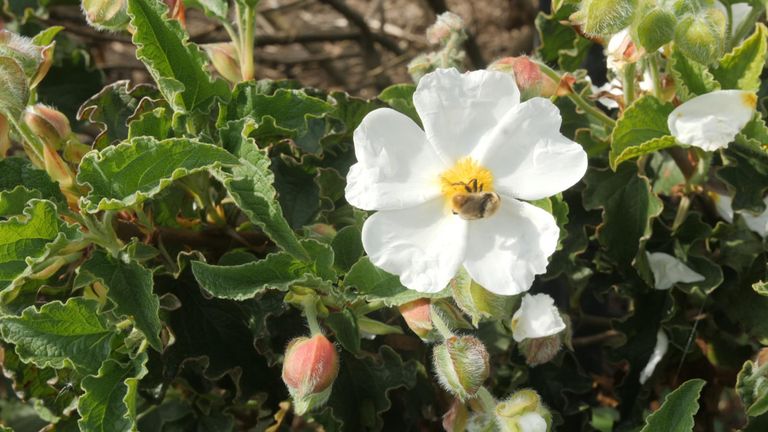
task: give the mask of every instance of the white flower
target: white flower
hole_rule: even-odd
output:
[[[535,412],[528,412],[519,417],[517,422],[518,430],[521,432],[547,432],[547,425],[546,421],[539,413]]]
[[[703,281],[705,277],[689,268],[680,260],[671,255],[660,252],[649,253],[645,252],[654,278],[654,284],[656,289],[661,290],[669,289],[678,282],[689,283]]]
[[[526,294],[523,298],[520,306],[513,316],[512,321],[513,337],[516,342],[521,342],[526,339],[532,339],[545,337],[554,335],[564,330],[566,326],[557,308],[554,304],[554,300],[548,294],[538,294],[534,295]]]
[[[738,212],[743,218],[748,228],[764,238],[768,237],[768,195],[764,200],[767,209],[757,216],[747,211],[742,210]],[[715,193],[710,193],[716,207],[717,211],[721,217],[729,223],[732,223],[734,218],[734,211],[732,207],[732,199],[728,196]]]
[[[642,385],[648,380],[653,373],[656,367],[668,350],[669,340],[664,331],[660,329],[657,334],[657,341],[654,350],[645,367],[640,374],[639,381]]]
[[[612,36],[608,44],[605,49],[606,63],[607,68],[615,73],[620,73],[627,63],[634,63],[638,61],[644,52],[633,42],[629,33],[629,28],[625,28]]]
[[[403,286],[422,292],[436,292],[443,289],[462,265],[477,283],[496,294],[513,295],[529,289],[535,275],[545,272],[548,258],[556,248],[559,230],[551,214],[522,200],[537,200],[557,193],[576,183],[586,171],[587,157],[581,146],[560,135],[561,118],[557,109],[548,99],[534,98],[522,103],[513,77],[502,72],[480,71],[462,74],[452,69],[440,69],[421,78],[414,96],[414,105],[424,125],[424,132],[408,117],[391,109],[378,109],[368,114],[354,133],[355,152],[358,162],[350,168],[345,192],[348,203],[362,209],[379,211],[366,220],[362,234],[363,245],[373,264],[400,277]]]
[[[680,143],[697,147],[707,151],[712,151],[726,147],[752,118],[754,114],[757,99],[754,93],[740,90],[720,90],[695,97],[679,106],[668,116],[668,125],[672,134]]]

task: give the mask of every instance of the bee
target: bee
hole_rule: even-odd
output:
[[[500,196],[494,192],[484,192],[482,183],[478,184],[477,179],[473,179],[468,183],[461,182],[452,184],[464,186],[466,193],[454,195],[452,199],[452,213],[466,220],[476,220],[492,216],[499,209],[500,203]]]

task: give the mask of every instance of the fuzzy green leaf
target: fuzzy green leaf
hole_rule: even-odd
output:
[[[113,147],[109,147],[99,152],[90,152],[83,158],[77,178],[78,182],[91,186],[91,190],[84,200],[83,210],[93,213],[103,210],[114,210],[132,206],[152,197],[170,185],[172,181],[191,174],[224,164],[233,165],[237,163],[237,159],[222,148],[190,139],[170,139],[159,141],[152,137],[137,137]]]
[[[47,199],[57,204],[64,204],[65,200],[57,183],[52,180],[45,171],[35,168],[28,159],[17,157],[12,157],[0,160],[0,191],[9,191],[19,186],[23,186],[30,190],[36,190],[40,192],[42,198]]]
[[[585,177],[584,205],[588,210],[603,208],[603,222],[598,228],[598,239],[607,250],[609,256],[620,264],[629,264],[638,252],[641,240],[649,236],[651,229],[651,221],[660,214],[663,207],[661,200],[653,193],[647,179],[638,175],[636,166],[621,165],[615,174],[607,170],[590,169]]]
[[[133,42],[137,47],[136,55],[147,67],[165,98],[174,109],[181,112],[204,111],[213,103],[216,97],[226,101],[229,96],[229,88],[223,80],[212,81],[205,69],[205,58],[196,46],[187,42],[187,38],[178,21],[164,18],[167,11],[163,3],[156,0],[128,0],[128,13],[131,18],[131,24],[135,29],[133,36]]]
[[[617,166],[623,161],[651,152],[674,145],[674,138],[669,137],[669,130],[667,124],[667,118],[673,109],[673,105],[663,103],[653,96],[647,96],[638,100],[626,109],[613,130],[611,136],[611,149],[609,157],[612,169],[616,170]]]
[[[22,214],[24,209],[29,201],[35,199],[41,199],[42,195],[40,191],[27,189],[26,187],[20,185],[11,190],[6,190],[0,191],[0,216],[10,216]]]
[[[670,65],[670,71],[674,79],[675,85],[679,94],[683,100],[687,100],[699,95],[705,94],[720,89],[721,87],[707,67],[687,58],[678,51],[674,51],[671,58]]]
[[[347,226],[338,231],[336,235],[333,239],[331,245],[334,251],[335,259],[335,265],[342,270],[349,270],[364,254],[361,236],[361,230],[355,226]]]
[[[47,303],[39,309],[30,306],[19,316],[8,316],[0,318],[0,332],[4,340],[16,345],[16,352],[23,361],[31,362],[40,367],[51,367],[59,369],[72,365],[79,371],[88,374],[94,374],[110,354],[110,343],[115,333],[108,326],[103,315],[99,314],[97,301],[80,298],[71,298],[65,304],[58,301]]]
[[[694,379],[685,382],[674,391],[667,396],[661,407],[646,419],[646,424],[640,432],[652,432],[656,431],[675,432],[692,432],[694,425],[693,417],[699,408],[698,400],[700,393],[706,382],[701,379]]]
[[[396,84],[386,88],[378,95],[378,99],[385,102],[394,109],[406,115],[419,124],[421,124],[420,119],[413,103],[413,97],[416,87],[412,84]]]
[[[398,277],[380,269],[371,263],[368,257],[363,257],[351,267],[344,280],[344,285],[348,287],[355,287],[360,295],[371,301],[380,300],[388,306],[398,306],[411,301],[421,298],[440,298],[450,296],[450,290],[445,289],[437,293],[422,293],[408,289],[401,284]]]
[[[302,260],[309,260],[307,253],[299,242],[295,233],[286,220],[278,203],[274,186],[274,175],[270,169],[270,160],[249,135],[257,126],[253,120],[240,120],[228,124],[228,128],[222,130],[222,139],[226,148],[233,154],[240,157],[240,164],[227,171],[219,170],[213,172],[225,187],[233,200],[243,211],[253,223],[259,226],[276,244],[295,257]]]
[[[159,316],[159,299],[153,292],[153,283],[152,272],[135,261],[126,262],[112,257],[101,251],[95,251],[89,260],[82,265],[79,270],[79,275],[87,275],[89,281],[100,280],[108,290],[107,295],[116,306],[115,312],[120,315],[126,315],[135,320],[136,326],[145,336],[150,345],[158,351],[162,351],[162,343],[159,336],[162,326]]]
[[[754,33],[721,59],[719,65],[712,72],[714,76],[720,83],[724,89],[736,89],[756,91],[760,88],[760,76],[765,64],[766,53],[768,49],[768,29],[763,23],[758,23]]]
[[[119,432],[136,430],[136,403],[138,382],[146,373],[147,353],[142,353],[124,365],[112,359],[108,359],[100,368],[97,375],[85,377],[81,384],[84,394],[79,400],[77,408],[81,418],[78,422],[81,431],[90,432]]]

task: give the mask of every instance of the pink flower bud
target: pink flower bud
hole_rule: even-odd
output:
[[[400,312],[409,328],[416,334],[423,339],[427,337],[433,328],[431,316],[431,302],[427,299],[420,299],[404,304],[399,307]]]
[[[203,46],[209,57],[216,71],[227,80],[231,82],[236,83],[241,81],[241,70],[237,54],[233,43],[217,43]]]
[[[524,100],[532,97],[541,96],[550,96],[554,95],[558,84],[548,77],[542,74],[539,65],[526,56],[520,56],[518,57],[507,57],[497,60],[488,67],[489,70],[494,70],[513,74],[522,96]]]
[[[40,137],[46,145],[58,149],[61,147],[62,142],[66,140],[71,134],[71,130],[69,121],[65,115],[53,108],[39,103],[26,109],[24,115],[24,121],[36,135]]]
[[[330,395],[331,389],[339,370],[339,359],[335,346],[321,333],[310,338],[300,337],[291,341],[286,350],[282,372],[282,377],[294,401],[296,413],[300,415],[325,403]]]

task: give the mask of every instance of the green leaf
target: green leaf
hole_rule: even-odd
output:
[[[570,15],[577,11],[579,5],[569,4],[564,4],[551,15],[540,12],[534,21],[540,37],[541,43],[538,49],[539,53],[546,62],[556,62],[563,70],[573,71],[581,65],[592,43],[587,39],[580,36],[573,26],[564,24],[569,19]]]
[[[6,116],[15,121],[20,117],[26,105],[29,95],[29,88],[26,77],[22,68],[13,58],[0,56],[0,114]]]
[[[154,87],[143,83],[130,88],[129,80],[122,80],[107,85],[95,95],[91,97],[82,104],[77,114],[78,119],[85,120],[98,125],[100,132],[95,139],[94,147],[100,149],[112,144],[116,144],[129,137],[129,119],[136,114],[137,110],[143,101],[156,99],[161,96]]]
[[[421,125],[421,122],[413,102],[413,97],[416,87],[412,84],[396,84],[386,88],[378,95],[378,99],[385,102],[392,108],[408,116],[418,124]]]
[[[720,85],[706,66],[689,59],[676,50],[671,55],[670,66],[670,71],[675,83],[678,93],[684,101],[699,95],[705,94],[720,89]]]
[[[360,334],[356,316],[350,309],[344,309],[339,312],[330,314],[324,321],[327,326],[334,332],[336,339],[345,349],[353,354],[359,352],[360,348]]]
[[[641,240],[648,237],[651,232],[651,221],[661,213],[663,206],[661,201],[651,190],[648,180],[638,175],[636,167],[624,164],[614,173],[608,170],[590,169],[585,177],[586,188],[583,193],[584,207],[589,210],[603,208],[603,222],[598,228],[598,240],[607,250],[609,256],[620,264],[629,264],[638,252]]]
[[[195,45],[187,43],[187,38],[178,21],[164,18],[168,9],[158,0],[128,0],[128,13],[131,18],[131,24],[135,29],[133,36],[133,42],[137,47],[136,55],[147,67],[164,97],[175,110],[180,112],[205,111],[218,98],[226,101],[229,97],[229,88],[223,80],[212,81],[205,69],[205,57]]]
[[[59,219],[55,205],[49,201],[39,200],[29,202],[22,215],[10,218],[0,222],[0,281],[11,281],[22,273],[33,260],[46,254],[49,243],[64,241],[68,237],[73,237],[75,230]]]
[[[638,100],[627,108],[617,122],[611,134],[611,150],[609,156],[611,167],[614,171],[621,162],[651,152],[674,145],[674,138],[670,137],[670,133],[667,124],[667,118],[674,108],[671,104],[663,103],[656,98],[649,95]]]
[[[233,165],[237,163],[237,159],[223,149],[191,139],[170,139],[159,141],[152,137],[137,137],[113,147],[109,147],[99,152],[90,152],[83,158],[77,178],[78,182],[90,186],[91,190],[84,200],[82,208],[87,211],[93,213],[103,210],[117,210],[138,204],[155,195],[170,185],[172,181],[191,174],[224,164]]]
[[[355,287],[361,296],[370,301],[380,300],[388,306],[398,306],[411,301],[421,298],[441,298],[451,296],[450,290],[445,289],[437,293],[423,293],[408,289],[401,284],[398,277],[382,270],[371,263],[368,257],[363,257],[351,267],[344,280],[344,286],[349,287]]]
[[[128,138],[132,138],[140,136],[151,136],[162,140],[170,137],[172,133],[172,119],[166,108],[159,107],[151,111],[142,113],[136,118],[129,123],[128,130]]]
[[[656,431],[675,432],[692,432],[694,425],[693,417],[699,408],[698,400],[700,393],[706,382],[701,379],[692,379],[684,383],[666,397],[664,402],[661,407],[646,419],[646,424],[640,432],[652,432]]]
[[[361,237],[361,230],[355,226],[347,226],[338,231],[331,243],[334,253],[336,267],[345,271],[349,270],[364,254]]]
[[[24,209],[29,201],[35,199],[42,199],[42,194],[37,190],[31,190],[21,185],[11,190],[0,191],[0,216],[10,216],[22,214]]]
[[[77,408],[81,418],[78,422],[81,431],[90,432],[119,432],[136,430],[136,405],[138,381],[148,373],[146,366],[147,358],[147,353],[142,353],[124,365],[112,359],[105,361],[99,370],[97,375],[84,378],[81,384],[84,394],[79,400]]]
[[[228,21],[229,6],[228,1],[224,0],[186,0],[185,3],[188,7],[199,8],[208,16],[223,21]]]
[[[108,255],[102,251],[98,250],[92,254],[91,258],[80,267],[78,277],[87,276],[89,281],[100,280],[108,290],[107,295],[116,306],[115,312],[120,315],[126,315],[135,320],[136,326],[145,336],[150,345],[158,351],[162,351],[162,343],[159,336],[162,326],[159,316],[159,299],[153,292],[153,283],[152,272],[135,261],[126,262]]]
[[[40,192],[42,198],[50,200],[57,204],[66,202],[57,183],[52,180],[45,171],[34,167],[28,159],[17,157],[11,157],[0,160],[0,191],[9,191],[21,185],[30,190],[36,190]]]
[[[270,160],[249,135],[257,126],[253,120],[240,120],[228,124],[228,128],[222,131],[222,139],[226,148],[233,154],[240,158],[240,164],[228,171],[218,170],[213,172],[225,187],[236,205],[280,247],[298,259],[309,260],[307,253],[299,242],[294,232],[283,215],[282,210],[277,200],[274,185],[274,176],[270,168]]]
[[[214,297],[237,300],[243,300],[252,298],[270,289],[285,291],[295,284],[306,286],[317,286],[325,284],[324,279],[333,279],[334,274],[330,267],[333,260],[333,252],[328,246],[313,240],[304,240],[303,244],[315,261],[309,262],[300,261],[288,253],[281,252],[268,255],[265,259],[234,266],[218,266],[196,261],[191,262],[193,274],[202,288]]]
[[[757,91],[760,86],[760,76],[765,64],[766,53],[768,49],[768,30],[764,24],[758,23],[754,33],[721,59],[719,65],[712,72],[714,76],[720,83],[724,89],[738,89],[752,91]]]
[[[768,165],[765,161],[766,151],[762,149],[759,142],[754,140],[747,140],[740,133],[733,144],[723,151],[724,166],[717,171],[717,176],[731,186],[734,191],[732,206],[733,210],[745,210],[759,214],[765,210],[764,196],[768,190]],[[759,156],[763,156],[762,160]]]
[[[738,374],[735,388],[746,409],[747,414],[751,417],[759,416],[768,412],[768,383],[765,378],[766,371],[760,368],[752,360],[747,360]]]
[[[73,366],[82,373],[94,374],[110,354],[110,344],[115,332],[109,328],[104,317],[98,310],[97,301],[80,298],[71,298],[65,303],[56,301],[45,304],[39,310],[31,306],[23,311],[22,316],[8,316],[0,318],[0,333],[5,341],[16,344],[16,352],[23,361],[31,362],[40,367],[52,367],[56,369]]]

